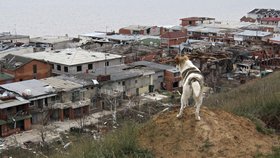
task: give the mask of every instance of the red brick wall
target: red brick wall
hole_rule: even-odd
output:
[[[122,34],[131,35],[131,31],[123,28],[122,27],[119,31],[119,34]]]
[[[30,130],[31,128],[31,119],[25,119],[24,122],[24,128],[25,132],[26,130]]]
[[[182,20],[181,25],[182,26],[195,26],[196,25],[195,22],[197,21],[193,20]],[[188,23],[192,22],[191,23],[191,24]]]
[[[188,37],[181,37],[183,38],[173,39],[169,39],[169,44],[167,43],[161,43],[161,46],[167,47],[169,45],[170,46],[175,45],[179,45],[184,42],[186,42],[187,38]]]
[[[181,78],[180,75],[175,77],[173,73],[168,71],[165,71],[164,74],[164,81],[166,86],[166,90],[171,91],[173,91],[174,90],[173,83],[178,82],[179,82]]]
[[[40,61],[34,60],[24,65],[18,69],[14,71],[9,70],[5,69],[2,71],[15,76],[14,81],[15,82],[22,80],[25,80],[34,79],[33,72],[33,65],[37,65],[37,76],[36,74],[37,79],[39,79],[46,78],[51,76],[51,65]]]

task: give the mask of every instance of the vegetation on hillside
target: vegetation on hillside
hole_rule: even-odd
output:
[[[263,129],[262,126],[280,131],[280,79],[280,72],[276,72],[266,77],[261,79],[256,79],[230,91],[226,93],[219,93],[212,96],[206,99],[203,105],[213,108],[218,108],[239,115],[247,117],[256,123],[257,129],[262,132],[267,132],[267,130]]]

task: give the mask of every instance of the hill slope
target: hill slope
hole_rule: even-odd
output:
[[[194,115],[194,108],[185,108],[183,117],[177,120],[176,116],[178,109],[162,113],[153,118],[141,131],[139,136],[139,140],[142,146],[151,150],[155,153],[155,157],[171,158],[178,157],[186,158],[199,157],[251,157],[258,153],[267,153],[271,152],[272,147],[280,144],[277,136],[265,135],[257,132],[254,124],[248,119],[241,117],[219,110],[210,110],[205,107],[201,109],[201,121],[196,121]]]

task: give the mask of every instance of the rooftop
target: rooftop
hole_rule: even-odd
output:
[[[45,37],[41,37],[31,38],[30,41],[32,43],[43,43],[54,44],[62,42],[70,41],[73,39],[67,36],[43,36]]]
[[[211,20],[215,20],[215,18],[205,17],[186,17],[188,18],[183,18],[179,20],[186,21],[198,21]]]
[[[82,88],[83,86],[80,84],[75,83],[68,80],[66,80],[56,77],[48,77],[50,78],[41,79],[41,81],[46,83],[47,84],[53,87],[55,90],[60,91],[70,91],[74,89]]]
[[[57,63],[65,65],[69,65],[69,66],[95,62],[107,60],[117,59],[118,58],[122,58],[122,56],[113,54],[106,53],[106,57],[105,58],[105,53],[99,52],[95,52],[86,50],[79,48],[70,48],[68,49],[58,50],[41,52],[25,54],[22,56],[35,59],[42,60],[53,63]]]
[[[161,34],[161,38],[174,38],[187,37],[187,32],[179,31],[175,31],[177,32],[168,32],[162,35]]]
[[[280,44],[280,36],[276,36],[278,37],[270,38],[270,40],[272,43],[276,43]]]
[[[225,29],[215,28],[203,26],[191,26],[186,30],[193,32],[209,33],[218,33],[224,31],[225,31]]]
[[[272,13],[276,13],[280,14],[280,10],[270,9],[262,9],[256,8],[254,9],[247,14],[263,14]]]
[[[170,71],[176,73],[174,72],[179,72],[179,71],[176,67],[167,65],[160,64],[152,62],[144,61],[139,61],[137,62],[131,63],[131,65],[135,65],[136,67],[136,65],[140,66],[141,65],[157,69]]]
[[[32,61],[33,59],[25,57],[9,54],[5,56],[4,56],[2,61],[1,61],[3,68],[11,70],[15,70],[28,63]]]
[[[138,31],[144,30],[154,27],[152,26],[147,26],[135,25],[132,25],[122,28],[121,29],[135,30]]]
[[[250,36],[255,37],[255,36],[259,37],[263,37],[268,36],[273,34],[269,32],[258,31],[246,30],[245,31],[237,33],[236,34],[236,35],[243,36]]]
[[[14,75],[13,77],[12,75],[1,72],[0,75],[0,81],[2,81],[14,79]]]
[[[29,103],[29,101],[24,99],[20,97],[15,97],[12,99],[4,100],[0,99],[0,109],[5,109],[11,107],[17,106]],[[2,98],[2,93],[1,96]]]
[[[29,36],[25,35],[13,35],[9,32],[2,32],[4,33],[0,33],[0,40],[7,40],[18,39],[25,38],[29,38]]]
[[[39,80],[31,79],[33,80],[28,80],[24,81],[11,83],[2,85],[0,85],[0,87],[4,89],[18,94],[22,96],[24,92],[28,90],[31,94],[30,93],[30,98],[37,97],[50,94],[52,93],[49,88],[49,84],[46,83]]]

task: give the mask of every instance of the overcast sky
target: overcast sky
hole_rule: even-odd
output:
[[[97,30],[117,30],[118,28],[132,24],[147,25],[179,25],[179,19],[184,17],[193,16],[205,16],[214,17],[218,20],[223,20],[238,21],[241,17],[254,8],[269,8],[280,9],[280,0],[194,0],[196,1],[190,0],[0,0],[0,32],[7,31],[16,32],[19,34],[28,34],[33,36],[44,35],[63,35],[67,33],[75,36],[81,33],[88,33]]]

